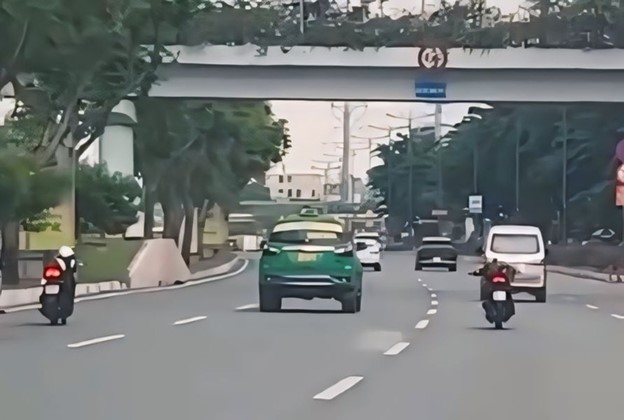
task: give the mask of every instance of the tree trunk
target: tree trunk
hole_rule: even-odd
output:
[[[188,194],[185,194],[183,207],[185,220],[183,231],[183,236],[181,248],[181,252],[183,259],[188,266],[190,266],[190,258],[192,241],[193,227],[195,209],[194,204],[191,198]]]
[[[156,195],[147,184],[144,187],[144,236],[143,234],[144,239],[153,239],[154,217],[154,209],[156,202]]]
[[[203,240],[204,231],[208,212],[212,205],[209,200],[205,200],[201,208],[198,213],[197,233],[198,243],[198,251],[199,259],[205,259],[204,247]]]
[[[19,281],[18,256],[19,257],[19,222],[10,222],[3,225],[1,234],[2,238],[2,247],[0,260],[2,264],[2,280],[4,284],[17,285]]]
[[[162,206],[164,215],[164,219],[163,238],[173,239],[179,247],[179,238],[182,222],[184,215],[184,211],[180,203],[176,196],[170,188],[163,188],[160,194],[160,202]]]

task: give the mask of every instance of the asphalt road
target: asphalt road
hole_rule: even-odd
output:
[[[36,310],[0,315],[0,407],[2,418],[14,420],[171,420],[321,420],[427,419],[432,420],[562,420],[622,418],[624,401],[621,397],[624,374],[624,286],[555,275],[550,276],[548,303],[520,303],[506,331],[494,331],[485,321],[478,300],[478,279],[464,275],[475,265],[460,265],[457,273],[413,271],[413,260],[410,254],[390,253],[384,256],[382,273],[366,272],[361,314],[341,314],[338,302],[286,300],[287,312],[266,314],[257,312],[256,264],[238,276],[218,282],[166,292],[131,295],[80,303],[67,326],[49,327]]]

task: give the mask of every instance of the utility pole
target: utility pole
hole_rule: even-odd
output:
[[[442,158],[442,148],[440,142],[441,138],[442,120],[442,108],[441,104],[436,104],[434,116],[435,142],[439,145],[438,150],[437,156],[438,164],[438,204],[442,209],[444,205],[443,200],[443,181]]]
[[[329,172],[340,168],[340,165],[336,166],[331,166],[333,162],[319,161],[315,161],[313,162],[321,163],[326,165],[325,167],[313,166],[310,168],[323,171],[323,195],[325,195],[325,185],[329,185]]]
[[[350,124],[351,110],[348,102],[345,102],[343,112],[343,145],[342,162],[341,185],[341,200],[346,203],[349,199],[350,182],[349,178],[350,174],[349,162],[350,154],[349,145],[350,147]]]

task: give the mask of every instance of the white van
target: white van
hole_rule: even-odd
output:
[[[495,259],[513,266],[516,270],[515,277],[511,283],[514,293],[526,292],[531,294],[535,297],[537,302],[546,302],[546,266],[544,261],[546,254],[545,244],[540,229],[534,226],[506,225],[498,225],[491,228],[488,235],[485,247],[485,258],[489,262]],[[488,293],[487,285],[482,279],[481,290],[482,299]]]

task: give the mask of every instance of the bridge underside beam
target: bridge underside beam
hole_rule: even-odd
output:
[[[605,70],[524,70],[503,69],[485,70],[447,69],[435,72],[424,70],[404,68],[319,67],[211,66],[174,64],[163,65],[160,74],[161,80],[152,89],[150,96],[180,98],[228,98],[282,100],[389,101],[456,102],[624,102],[624,72]],[[415,82],[445,82],[447,86],[446,99],[425,99],[415,97]]]

